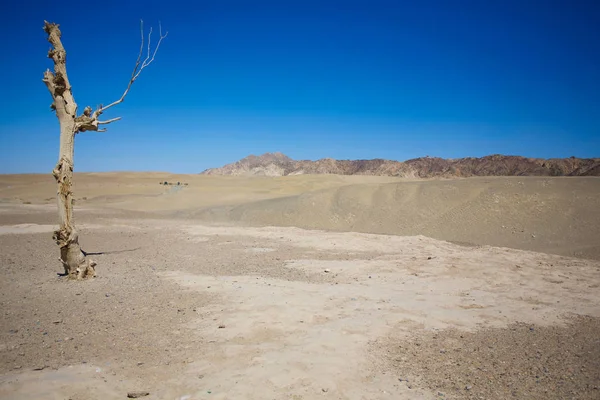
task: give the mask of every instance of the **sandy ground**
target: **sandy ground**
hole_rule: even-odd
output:
[[[153,174],[89,174],[76,176],[76,216],[84,248],[98,263],[98,277],[88,282],[68,282],[59,276],[58,252],[50,236],[56,220],[51,176],[0,176],[0,399],[122,399],[131,391],[148,391],[147,399],[412,399],[457,398],[490,399],[596,399],[600,397],[600,262],[595,251],[598,242],[600,179],[507,179],[412,182],[363,177],[299,177],[250,179]],[[306,214],[305,228],[324,215],[327,221],[336,221],[335,210],[361,206],[365,214],[375,216],[384,205],[390,210],[390,218],[427,219],[420,229],[402,237],[362,226],[350,233],[346,226],[323,222],[320,230],[286,226],[247,226],[272,224],[266,216],[280,212],[291,217],[278,225],[287,225]],[[507,220],[507,212],[525,232],[502,228],[485,235],[488,227]],[[177,191],[157,184],[164,179],[190,183]],[[454,233],[459,244],[432,238],[437,223],[439,237]],[[308,199],[322,206],[310,213],[301,207]],[[520,198],[508,212],[504,202],[516,193]],[[556,254],[542,253],[535,246],[553,247]],[[471,228],[473,240],[464,240]],[[534,200],[541,211],[530,209]]]

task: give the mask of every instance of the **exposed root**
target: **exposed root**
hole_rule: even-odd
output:
[[[82,251],[78,242],[78,233],[74,228],[69,231],[67,227],[65,227],[54,232],[53,238],[59,246],[61,251],[61,256],[59,259],[63,266],[64,267],[65,275],[72,279],[81,280],[95,277],[96,275],[95,267],[98,263],[86,257],[85,253]]]

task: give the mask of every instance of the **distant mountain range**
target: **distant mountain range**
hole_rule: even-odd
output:
[[[402,162],[382,159],[360,160],[338,160],[327,158],[314,161],[306,160],[294,160],[279,152],[267,153],[260,156],[251,155],[231,164],[218,168],[207,169],[200,174],[210,175],[231,175],[242,176],[246,175],[279,176],[306,174],[374,175],[416,178],[490,176],[600,176],[600,158],[584,159],[575,157],[547,159],[528,158],[519,156],[493,155],[477,158],[446,159],[435,157],[422,157]]]

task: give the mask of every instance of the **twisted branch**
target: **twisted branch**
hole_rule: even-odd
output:
[[[132,72],[131,78],[124,92],[120,98],[106,106],[100,105],[96,110],[91,117],[95,121],[103,112],[112,107],[123,102],[129,92],[132,85],[142,72],[142,70],[149,66],[154,60],[163,39],[167,37],[168,33],[162,34],[162,27],[159,21],[159,39],[153,52],[151,52],[151,38],[153,30],[151,26],[148,36],[147,51],[146,58],[141,62],[144,46],[144,35],[143,20],[140,20],[140,26],[141,40],[140,49],[136,63]],[[99,121],[98,124],[107,124],[113,122],[118,119],[114,119],[107,121]]]

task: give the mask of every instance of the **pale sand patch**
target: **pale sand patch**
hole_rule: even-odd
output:
[[[48,233],[53,232],[58,229],[58,225],[42,224],[31,224],[0,225],[0,235],[17,234],[25,234]],[[132,230],[139,231],[148,228],[129,224],[117,224],[113,223],[111,224],[78,224],[77,229],[81,231],[86,230],[105,230],[109,231],[120,230]],[[197,241],[202,241],[201,239],[197,239]]]
[[[0,398],[13,400],[46,399],[50,400],[61,399],[119,399],[126,398],[128,383],[123,383],[121,379],[101,367],[86,364],[61,368],[57,370],[47,369],[39,371],[31,371],[17,372],[12,374],[0,375]]]
[[[22,234],[43,233],[52,232],[58,228],[58,225],[54,225],[28,224],[19,224],[15,225],[6,225],[0,226],[0,235],[11,234]]]
[[[254,253],[267,253],[272,252],[277,250],[273,248],[257,247],[252,247],[247,249],[246,250],[246,251]]]
[[[287,262],[287,267],[336,275],[336,283],[318,284],[250,276],[213,277],[173,271],[162,274],[191,290],[216,292],[224,297],[226,303],[204,309],[204,315],[190,326],[190,330],[214,343],[213,351],[203,359],[192,363],[188,372],[171,381],[174,386],[191,386],[192,376],[201,375],[210,382],[215,398],[280,398],[284,396],[309,399],[324,395],[342,399],[431,398],[431,394],[400,385],[396,376],[374,373],[368,351],[368,344],[395,329],[395,335],[411,333],[415,329],[439,330],[451,327],[471,331],[483,326],[504,327],[516,321],[546,325],[560,323],[563,315],[570,313],[600,315],[600,300],[589,282],[600,282],[599,264],[550,256],[557,265],[544,265],[545,255],[494,248],[466,248],[425,238],[394,238],[306,231],[298,234],[298,229],[264,228],[246,230],[246,235],[274,238],[292,238],[292,244],[303,246],[316,240],[331,249],[338,248],[338,240],[351,236],[353,250],[359,251],[381,246],[381,242],[388,242],[382,256],[371,260],[328,261],[304,259]],[[557,284],[547,278],[562,274],[569,283]],[[213,228],[194,227],[205,234]],[[231,234],[242,234],[236,229],[225,228]],[[202,396],[202,391],[191,391],[192,396]],[[214,229],[215,234],[224,235],[224,229]]]

